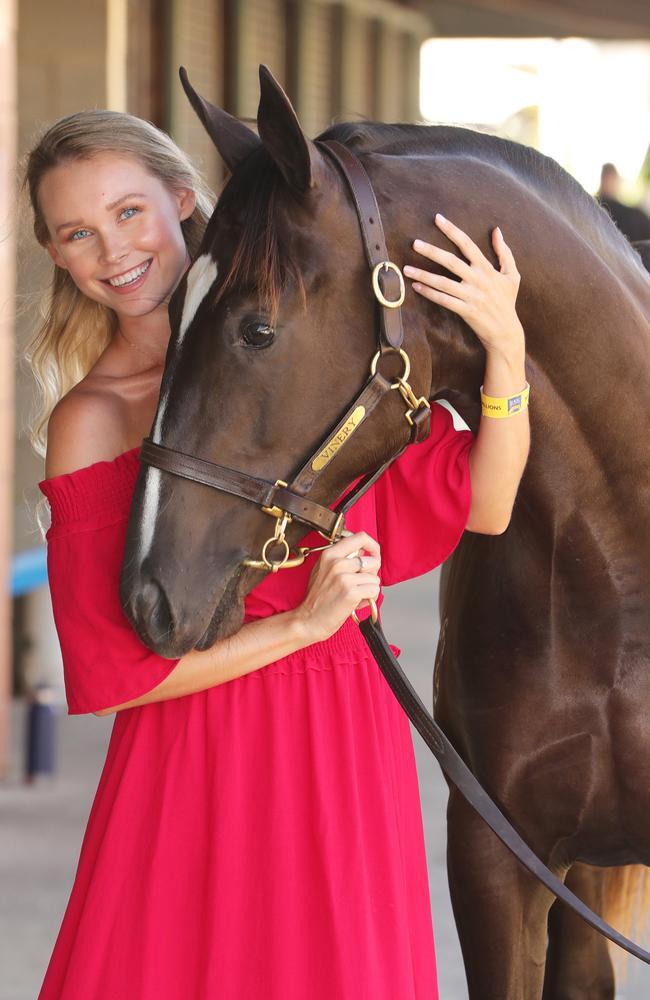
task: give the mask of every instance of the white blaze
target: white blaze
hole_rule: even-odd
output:
[[[209,254],[203,254],[194,263],[188,272],[186,289],[179,332],[175,345],[176,353],[180,349],[183,339],[193,320],[201,304],[217,277],[217,264]],[[150,550],[159,509],[161,484],[161,470],[149,465],[147,470],[142,510],[140,559],[144,559]],[[151,435],[153,442],[160,443],[160,436],[168,398],[168,387],[159,402],[156,419]]]
[[[200,305],[217,277],[217,265],[210,254],[204,254],[194,262],[188,273],[186,291],[183,306],[180,328],[176,346],[180,347],[183,339],[193,320]]]
[[[147,469],[145,488],[142,507],[142,514],[140,535],[141,548],[139,557],[143,560],[150,550],[159,503],[160,493],[161,470],[149,465]]]

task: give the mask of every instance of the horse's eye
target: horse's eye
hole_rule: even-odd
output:
[[[241,340],[247,346],[255,348],[263,348],[269,346],[273,341],[275,334],[274,328],[267,323],[260,321],[252,321],[248,320],[241,324]]]

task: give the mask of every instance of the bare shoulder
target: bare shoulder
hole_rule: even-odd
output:
[[[82,380],[55,405],[48,422],[47,447],[45,470],[45,477],[50,478],[66,473],[70,473],[99,461],[114,459],[117,454],[127,450],[129,446],[126,440],[126,428],[121,401],[114,393],[103,391],[90,381]]]

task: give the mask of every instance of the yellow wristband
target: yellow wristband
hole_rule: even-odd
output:
[[[482,385],[480,388],[482,408],[482,415],[495,418],[505,418],[527,409],[529,401],[530,384],[526,382],[525,387],[520,393],[507,397],[495,397],[484,394]]]

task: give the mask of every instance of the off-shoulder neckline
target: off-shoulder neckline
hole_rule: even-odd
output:
[[[61,473],[57,475],[43,479],[38,485],[56,483],[57,481],[65,478],[74,477],[95,469],[100,466],[115,466],[119,461],[131,456],[135,456],[140,451],[141,445],[136,446],[120,453],[110,460],[99,460],[67,473]]]

